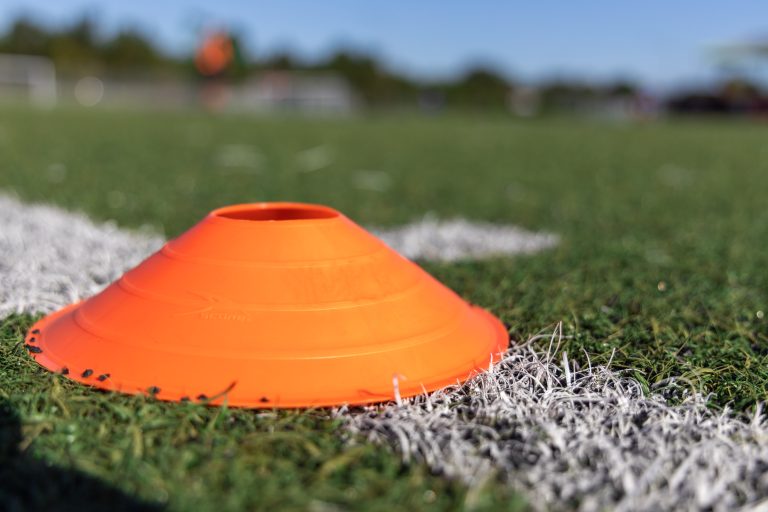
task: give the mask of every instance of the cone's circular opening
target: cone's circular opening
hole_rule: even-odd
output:
[[[220,209],[213,212],[216,216],[224,218],[245,221],[282,221],[328,219],[338,217],[339,213],[330,208],[316,205],[302,204],[272,204],[267,203],[260,204],[236,206]]]

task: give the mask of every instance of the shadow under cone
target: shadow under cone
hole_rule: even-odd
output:
[[[458,382],[488,367],[509,342],[505,327],[490,313],[470,305],[417,266],[335,210],[323,206],[289,203],[260,203],[219,208],[94,297],[50,315],[34,325],[27,338],[31,355],[44,367],[91,386],[128,393],[149,393],[166,400],[201,400],[248,407],[296,407],[370,403],[415,395]]]

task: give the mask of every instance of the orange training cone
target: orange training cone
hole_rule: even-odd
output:
[[[508,345],[507,331],[492,314],[468,304],[417,266],[335,210],[324,206],[290,203],[259,203],[219,208],[94,297],[51,314],[34,325],[27,338],[27,348],[40,365],[82,383],[125,393],[149,393],[163,400],[198,400],[247,407],[296,407],[370,403],[415,395],[467,379],[474,371],[486,368]]]

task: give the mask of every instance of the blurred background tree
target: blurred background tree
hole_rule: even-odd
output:
[[[533,85],[516,83],[491,65],[477,65],[455,78],[439,81],[420,80],[394,71],[375,55],[356,50],[342,49],[327,57],[309,62],[284,51],[256,58],[245,51],[244,34],[233,31],[225,31],[234,54],[220,76],[231,82],[241,82],[265,72],[274,71],[302,74],[329,74],[342,78],[366,107],[419,107],[424,111],[441,111],[445,108],[527,112],[532,104],[537,112],[585,111],[598,112],[635,104],[645,95],[638,85],[627,79],[601,83],[561,77],[542,80]],[[101,34],[95,20],[86,16],[67,26],[50,27],[22,17],[13,22],[0,38],[0,53],[46,56],[51,59],[59,76],[76,79],[85,75],[138,79],[161,76],[189,80],[200,76],[193,49],[187,54],[171,55],[163,51],[144,33],[137,29],[125,29],[110,35]],[[675,113],[768,113],[768,99],[758,86],[735,75],[720,84],[673,92],[663,99],[666,110]],[[767,45],[728,49],[731,58],[745,54],[765,58]],[[521,98],[533,103],[515,106]]]

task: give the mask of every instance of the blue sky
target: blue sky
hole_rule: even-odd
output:
[[[121,1],[67,0],[0,0],[0,30],[20,13],[28,13],[48,23],[68,23],[84,13],[90,13],[109,31],[125,26],[139,27],[166,48],[177,53],[189,50],[201,25],[216,24],[238,28],[245,34],[250,53],[264,55],[285,48],[308,58],[319,57],[341,46],[352,46],[376,53],[393,68],[420,77],[443,77],[455,74],[474,62],[490,62],[514,79],[531,80],[557,75],[580,76],[597,79],[627,77],[663,87],[712,77],[715,71],[705,49],[715,44],[768,36],[768,2],[752,0],[734,2],[646,0],[639,2],[584,0],[579,2],[544,0],[523,2],[436,0],[369,2],[346,0],[288,0],[267,2],[239,0],[143,0]]]

